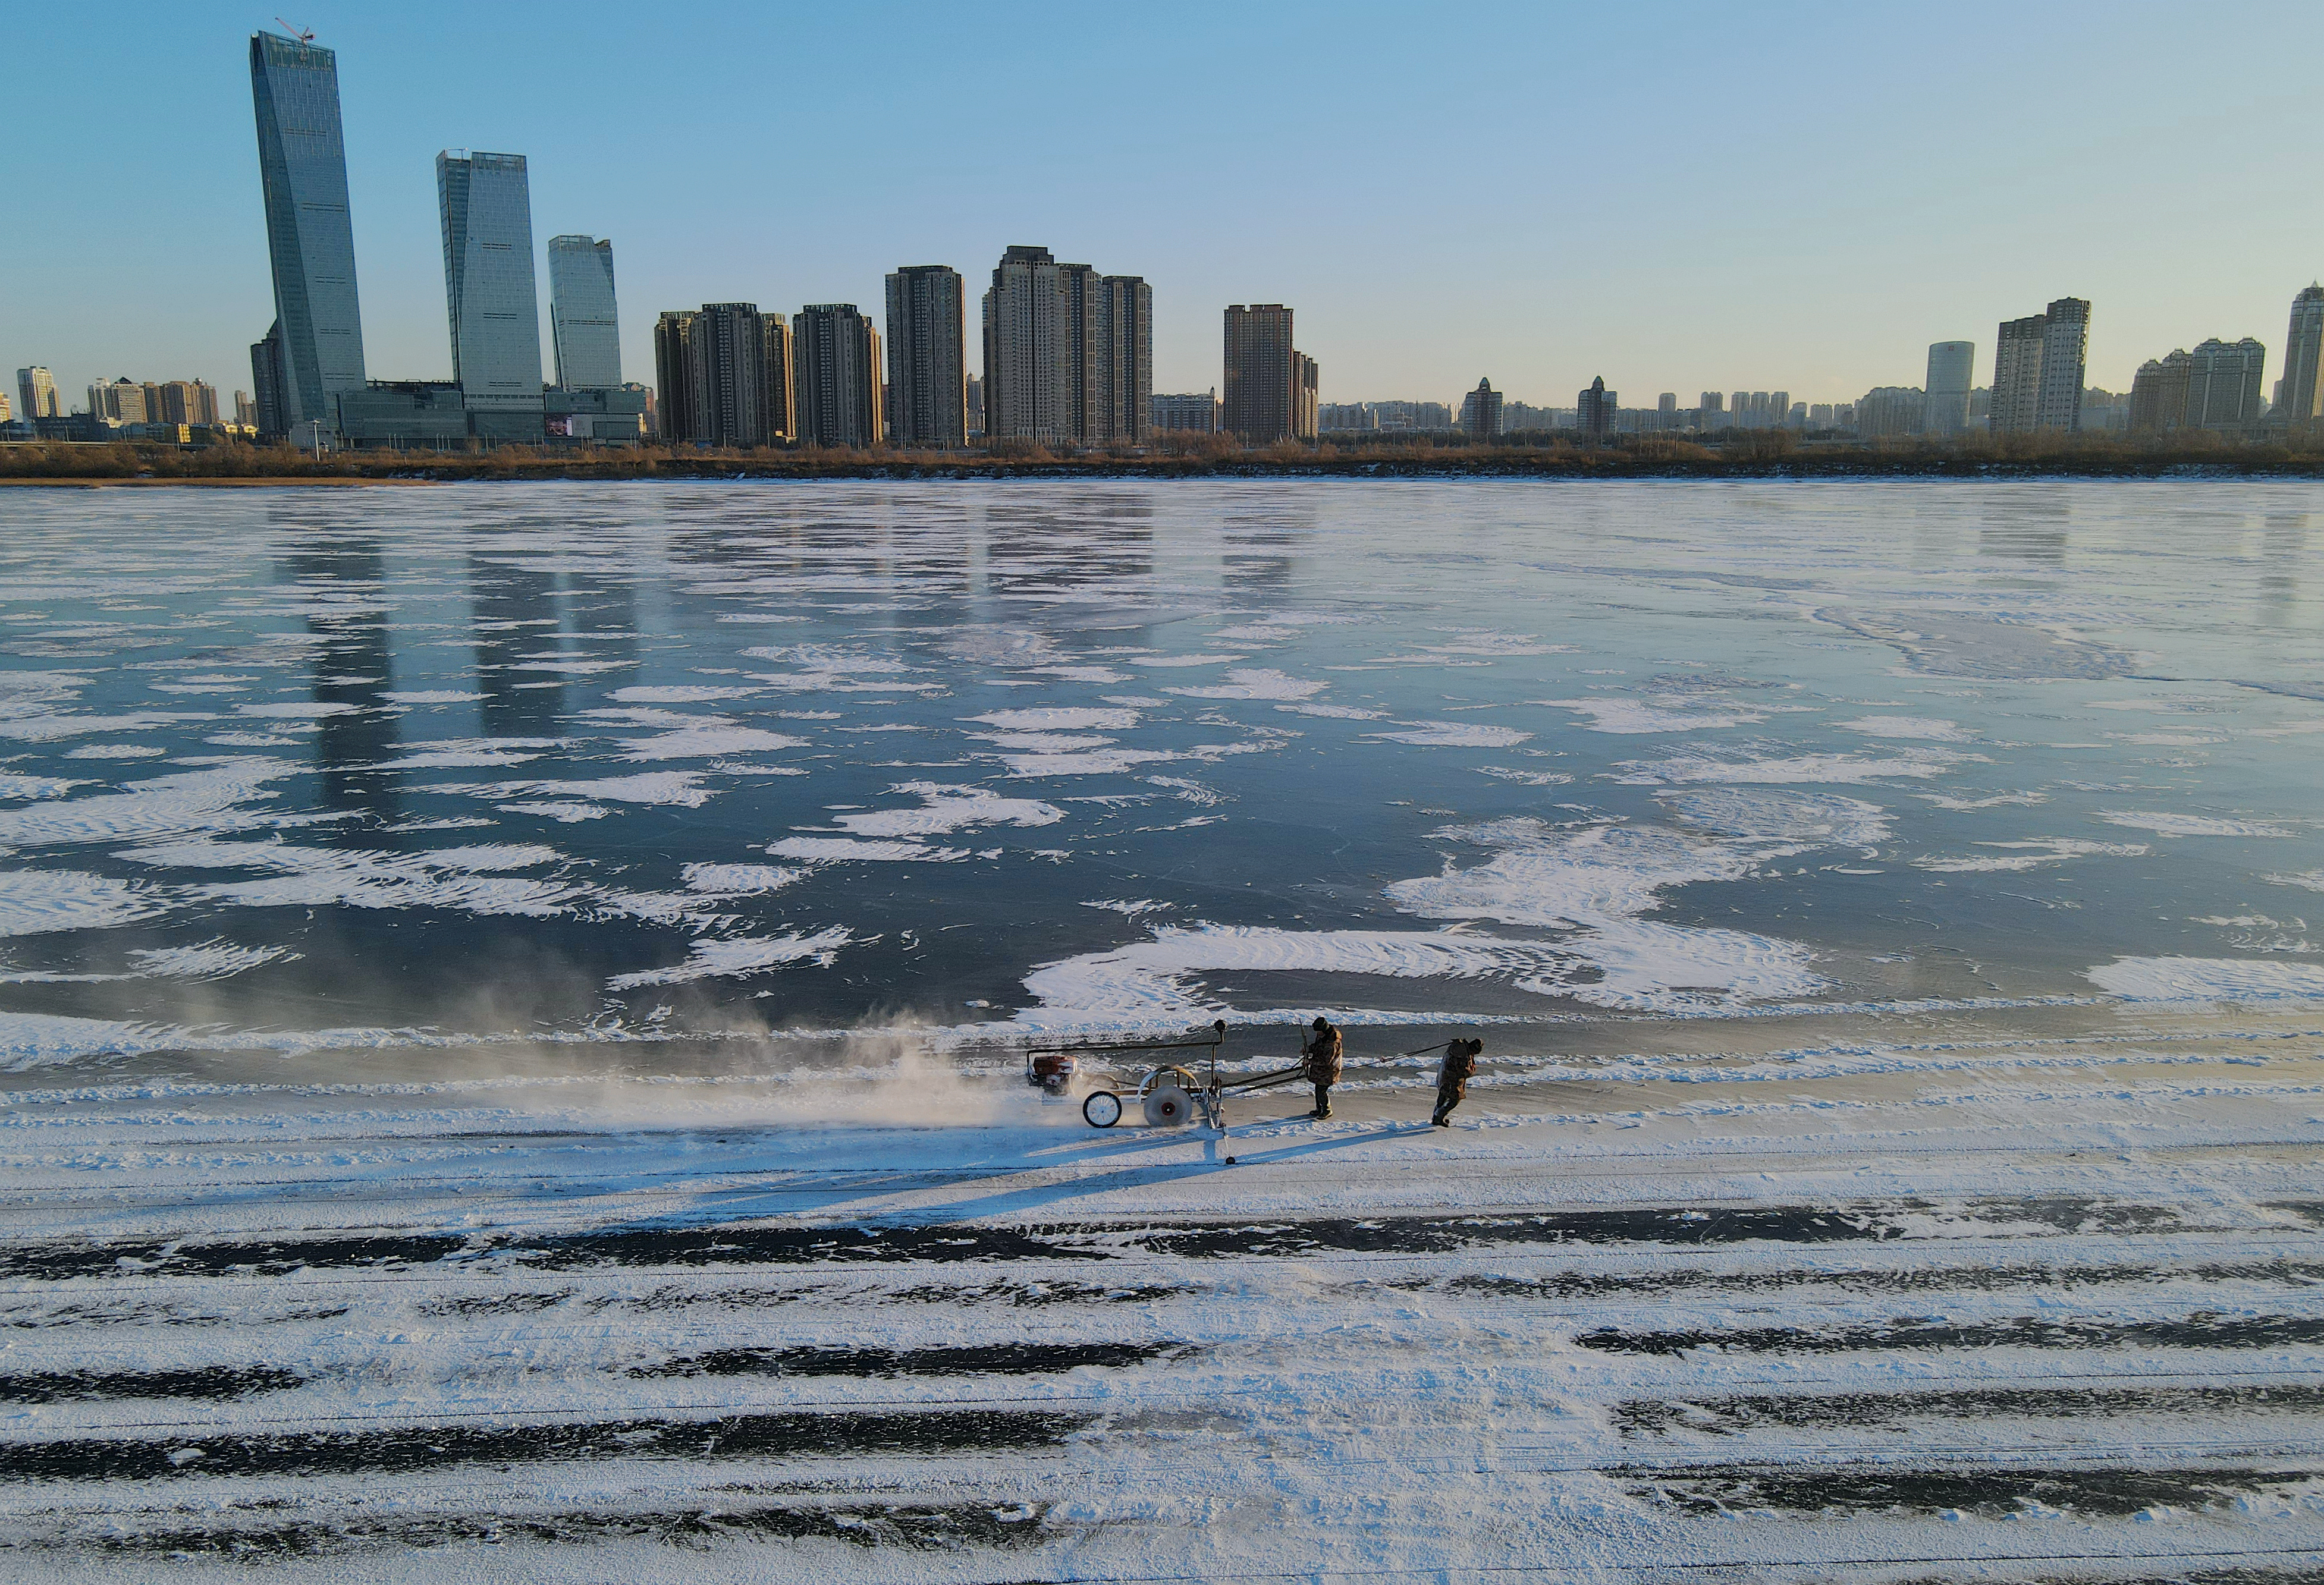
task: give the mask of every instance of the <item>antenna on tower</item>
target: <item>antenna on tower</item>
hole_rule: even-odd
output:
[[[306,29],[296,26],[278,15],[275,19],[287,33],[297,38],[302,43],[312,44],[316,35],[311,29]]]

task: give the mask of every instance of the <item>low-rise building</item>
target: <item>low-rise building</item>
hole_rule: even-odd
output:
[[[1151,426],[1157,431],[1214,433],[1219,428],[1220,407],[1214,388],[1204,392],[1154,394],[1150,397]]]

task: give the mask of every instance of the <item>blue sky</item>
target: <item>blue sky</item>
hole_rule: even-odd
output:
[[[225,391],[248,384],[246,347],[271,318],[245,44],[278,6],[338,52],[369,366],[374,378],[449,375],[432,156],[449,146],[529,155],[537,244],[567,230],[613,238],[629,376],[650,380],[650,322],[658,309],[744,298],[773,309],[852,299],[878,315],[884,272],[904,263],[946,262],[968,274],[971,308],[1002,246],[1019,241],[1153,283],[1157,390],[1215,385],[1225,303],[1287,301],[1331,401],[1452,396],[1484,373],[1518,400],[1564,404],[1596,373],[1638,406],[1664,390],[1789,388],[1796,400],[1848,400],[1875,383],[1920,384],[1930,340],[1971,338],[1987,379],[1996,324],[2067,293],[2092,299],[2091,381],[2124,390],[2138,361],[2211,336],[2260,337],[2274,380],[2292,294],[2324,272],[2316,156],[2324,5],[2277,4],[1452,5],[852,6],[542,4],[356,5],[266,0],[250,12],[210,5],[28,5],[11,12],[0,70],[10,160],[0,198],[0,363],[48,363],[74,398],[92,377],[207,377]]]

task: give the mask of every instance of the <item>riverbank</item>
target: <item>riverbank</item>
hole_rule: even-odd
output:
[[[1212,437],[1146,447],[1056,454],[1044,449],[952,452],[802,448],[719,451],[662,447],[557,449],[505,447],[480,452],[345,452],[318,456],[286,447],[227,446],[189,450],[141,445],[0,447],[0,484],[403,483],[493,481],[765,480],[1349,479],[1735,479],[2324,478],[2324,443],[2311,438],[2242,442],[2207,436],[2144,438],[1977,437],[1962,441],[1803,442],[1778,431],[1711,445],[1660,437],[1624,437],[1610,444],[1469,444],[1455,436],[1413,443],[1345,442],[1246,448]]]

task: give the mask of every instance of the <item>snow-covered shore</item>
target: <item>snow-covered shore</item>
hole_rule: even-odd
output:
[[[14,1093],[0,1134],[0,1528],[11,1578],[180,1577],[512,1580],[1805,1579],[2294,1578],[2324,1541],[2324,1018],[2294,1006],[2157,1014],[2068,1009],[2037,1034],[1983,1012],[1803,1049],[1757,1022],[1636,1029],[1633,1051],[1560,1057],[1504,1037],[1455,1129],[1427,1129],[1419,1064],[1359,1067],[1333,1120],[1311,1123],[1286,1100],[1246,1102],[1224,1144],[1199,1129],[1093,1131],[1001,1073],[929,1056],[797,1083],[565,1072],[323,1086],[150,1077]]]

